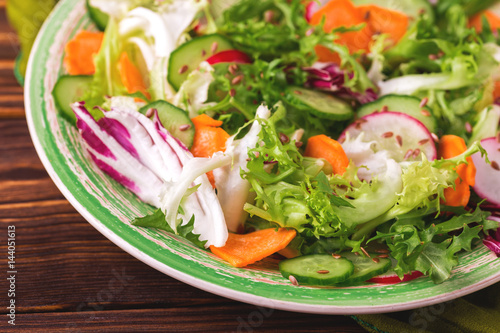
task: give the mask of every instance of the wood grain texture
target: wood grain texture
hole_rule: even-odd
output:
[[[17,40],[6,22],[5,0],[0,0],[0,248],[1,258],[6,258],[7,226],[14,225],[16,229],[16,332],[120,332],[233,331],[247,332],[260,331],[307,332],[331,331],[340,332],[365,332],[351,318],[342,316],[328,316],[293,313],[262,308],[230,300],[189,286],[157,271],[132,257],[105,238],[80,216],[55,186],[39,160],[30,138],[23,107],[23,91],[13,75],[14,60],[18,50]],[[6,316],[9,299],[5,293],[9,288],[7,281],[7,259],[1,259],[0,267],[0,332],[14,331]]]

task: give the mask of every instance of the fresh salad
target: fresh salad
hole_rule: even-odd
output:
[[[88,13],[96,28],[78,32],[66,45],[64,65],[67,74],[60,77],[52,93],[61,114],[78,128],[89,157],[102,170],[156,209],[152,215],[137,217],[132,225],[162,229],[183,237],[236,267],[244,267],[270,256],[280,259],[279,270],[292,284],[343,286],[365,283],[392,283],[426,275],[438,284],[449,278],[461,251],[469,251],[482,243],[500,255],[500,235],[496,232],[500,218],[500,7],[490,0],[338,0],[322,1],[292,0],[87,0]]]

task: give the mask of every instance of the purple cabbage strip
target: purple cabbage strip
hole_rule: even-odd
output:
[[[309,76],[306,82],[306,87],[332,93],[338,97],[345,99],[353,99],[362,104],[366,104],[375,100],[379,97],[373,89],[368,89],[363,93],[354,92],[349,88],[345,86],[346,73],[336,64],[327,64],[321,68],[313,67],[302,68],[309,74]],[[347,73],[348,78],[352,77],[352,73]]]
[[[483,244],[496,254],[496,255],[500,257],[500,227],[494,232],[490,232],[490,234],[484,239],[483,240]],[[500,223],[500,217],[499,217],[494,214],[487,219],[491,220],[496,221]]]

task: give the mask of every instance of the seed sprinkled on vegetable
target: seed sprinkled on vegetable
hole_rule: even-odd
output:
[[[374,250],[374,252],[379,253],[385,254],[390,252],[389,251],[388,249],[375,249],[377,250]]]
[[[439,138],[435,133],[431,133],[431,136],[434,141],[435,142],[439,142]]]
[[[339,259],[343,257],[339,254],[333,253],[332,256],[334,259]]]
[[[381,254],[377,256],[380,258],[387,258],[390,256],[387,254]]]
[[[472,131],[472,125],[468,122],[465,123],[465,128],[467,133],[471,133]]]
[[[231,64],[228,68],[229,72],[234,75],[237,70],[238,70],[238,66],[235,64]]]
[[[361,250],[365,256],[370,257],[369,253],[363,248],[365,247],[360,247]]]
[[[185,124],[180,126],[179,125],[179,130],[182,131],[186,131],[190,129],[191,127],[191,125],[189,124]]]
[[[396,138],[396,140],[399,146],[401,147],[403,144],[403,140],[401,136],[399,135],[397,135]]]
[[[327,274],[331,272],[327,270],[326,270],[318,270],[317,273],[320,274]]]
[[[379,263],[380,261],[380,259],[378,258],[372,258],[372,261],[376,263]]]
[[[235,89],[231,89],[229,93],[230,96],[233,97],[236,95],[236,90]]]
[[[156,110],[156,109],[151,108],[149,109],[148,109],[145,115],[146,117],[150,118]]]
[[[296,278],[292,275],[291,276],[290,274],[289,279],[292,284],[292,285],[297,286],[299,286],[299,284]]]
[[[211,53],[213,54],[217,51],[218,45],[218,43],[217,42],[213,42],[211,46]]]
[[[413,157],[415,158],[419,156],[421,152],[422,151],[418,148],[416,148],[413,153]]]
[[[203,48],[201,52],[202,57],[205,57],[206,56],[206,52]]]
[[[188,69],[188,65],[184,65],[179,69],[178,73],[181,74],[185,73]]]
[[[299,148],[303,146],[303,142],[299,141],[297,141],[296,143],[295,141],[295,145],[298,149]]]
[[[302,95],[302,92],[298,90],[295,90],[294,93],[298,95]]]
[[[389,138],[393,137],[394,133],[393,135],[393,132],[389,132],[391,131],[387,132],[386,132],[382,134],[382,138]]]
[[[244,76],[243,75],[239,75],[234,78],[232,78],[234,79],[230,82],[234,85],[238,84],[243,80]]]
[[[389,109],[387,105],[384,105],[381,109],[382,112],[386,112],[390,110]]]
[[[492,161],[491,164],[492,168],[498,171],[500,171],[500,167],[498,163],[496,161]]]
[[[423,116],[428,117],[432,116],[431,115],[429,111],[422,109],[420,112]]]
[[[418,145],[423,145],[429,142],[429,139],[422,139],[424,140],[420,140],[418,143]]]
[[[404,158],[404,160],[406,160],[413,155],[413,150],[411,149],[407,149],[409,150],[405,153]]]
[[[305,36],[309,36],[313,34],[314,32],[314,28],[312,28],[308,29],[305,33]]]
[[[426,106],[428,102],[428,98],[426,97],[422,99],[420,103],[420,107],[422,108]]]
[[[288,136],[283,133],[280,133],[279,136],[281,143],[284,144],[288,143],[290,140]]]
[[[437,60],[438,58],[439,57],[435,54],[431,54],[427,57],[431,60]]]

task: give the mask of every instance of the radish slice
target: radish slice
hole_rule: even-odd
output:
[[[393,271],[390,271],[385,274],[379,275],[368,280],[367,282],[377,283],[382,284],[396,284],[401,282],[405,282],[413,280],[424,275],[424,274],[418,271],[413,271],[412,273],[404,275],[403,279],[400,279],[398,275]]]
[[[318,4],[318,1],[316,0],[314,1],[310,1],[306,6],[306,8],[305,17],[307,21],[310,21],[314,13],[315,13],[329,1],[331,0],[320,0]]]
[[[475,184],[473,188],[477,195],[486,200],[490,203],[496,206],[496,208],[500,208],[500,143],[496,137],[492,137],[481,140],[482,147],[487,151],[490,163],[486,163],[479,153],[474,154],[472,157],[476,170]]]
[[[226,50],[217,53],[205,60],[211,65],[219,63],[251,63],[251,61],[250,57],[246,54],[238,50]]]
[[[437,158],[437,153],[434,141],[431,134],[426,127],[418,120],[406,114],[398,112],[379,112],[370,114],[357,120],[352,124],[346,128],[339,138],[340,143],[346,140],[360,139],[363,142],[370,142],[372,150],[376,153],[380,151],[386,151],[390,157],[398,162],[407,161],[418,161],[422,160],[422,152],[428,160],[433,160]]]

